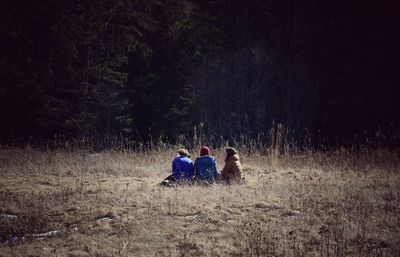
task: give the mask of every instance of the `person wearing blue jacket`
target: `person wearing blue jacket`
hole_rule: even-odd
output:
[[[185,149],[180,149],[178,152],[178,156],[173,160],[172,165],[172,175],[176,180],[180,180],[184,179],[187,180],[191,180],[193,177],[194,173],[194,169],[192,160],[189,158],[190,156],[189,152]]]
[[[190,159],[190,155],[188,151],[185,149],[181,149],[178,151],[178,155],[172,162],[172,174],[171,174],[160,183],[161,185],[166,186],[173,186],[176,182],[181,181],[190,181],[193,179],[194,173],[194,169],[192,160]]]
[[[199,157],[195,160],[194,169],[194,176],[195,180],[206,182],[206,183],[211,184],[215,183],[216,179],[222,174],[218,171],[215,159],[212,155],[211,157],[211,151],[207,146],[203,146],[200,151],[200,157]]]

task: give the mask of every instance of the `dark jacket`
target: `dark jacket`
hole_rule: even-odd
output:
[[[217,168],[216,162],[213,156],[205,155],[197,158],[194,165],[195,171],[195,179],[205,181],[211,184],[214,183],[216,178],[220,176],[220,173]]]

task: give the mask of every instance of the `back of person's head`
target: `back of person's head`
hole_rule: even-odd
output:
[[[179,155],[181,156],[185,156],[190,157],[190,152],[189,154],[188,150],[184,149],[180,149],[178,152]]]
[[[226,150],[226,160],[232,156],[236,154],[238,154],[238,152],[235,148],[231,147],[227,147]]]
[[[200,156],[211,155],[211,151],[210,148],[206,147],[208,146],[203,146],[202,148],[201,146],[200,152]]]

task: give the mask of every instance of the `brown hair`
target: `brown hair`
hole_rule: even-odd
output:
[[[238,153],[238,152],[235,148],[231,147],[227,147],[229,148],[226,148],[226,156],[225,161],[226,161],[232,156]]]

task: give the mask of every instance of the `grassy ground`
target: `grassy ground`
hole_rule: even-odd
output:
[[[242,154],[246,184],[232,186],[217,185],[212,187],[186,186],[175,188],[165,188],[157,185],[168,174],[171,160],[177,149],[139,153],[124,151],[92,154],[86,151],[43,151],[27,149],[2,148],[0,152],[0,256],[67,256],[72,257],[95,256],[328,256],[400,256],[400,167],[398,154],[381,151],[366,152],[359,154],[350,154],[345,151],[332,152],[328,154],[312,153],[282,156],[278,159],[258,154]],[[221,169],[223,164],[223,150],[215,151]]]

